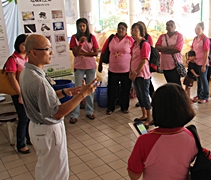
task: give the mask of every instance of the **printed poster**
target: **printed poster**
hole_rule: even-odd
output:
[[[2,4],[1,2],[0,9],[0,68],[2,69],[4,65],[4,64],[9,56],[10,55],[9,50],[7,35],[6,29],[5,27],[5,23],[3,9]]]
[[[18,6],[20,18],[22,25],[23,32],[27,34],[33,34],[31,33],[41,34],[48,38],[52,45],[52,49],[54,53],[52,59],[51,64],[45,66],[44,69],[47,74],[51,77],[59,77],[68,75],[72,74],[71,69],[70,57],[68,41],[66,29],[64,2],[60,0],[24,0],[24,4],[22,0],[18,0]]]
[[[174,0],[159,0],[158,13],[159,15],[164,16],[173,16],[174,14],[174,10],[175,12],[174,7],[174,2],[175,4]]]

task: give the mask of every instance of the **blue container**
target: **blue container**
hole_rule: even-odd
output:
[[[56,84],[54,85],[53,86],[54,90],[58,90],[66,88],[70,88],[73,87],[73,84],[71,80],[55,80]],[[63,103],[71,99],[73,97],[64,97],[60,99],[60,102]]]
[[[107,92],[108,88],[106,87],[99,87],[101,86],[97,87],[96,91],[96,95],[97,101],[99,107],[107,107]]]

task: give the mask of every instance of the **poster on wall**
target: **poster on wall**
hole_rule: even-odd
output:
[[[79,17],[78,13],[79,14],[78,8],[79,10],[78,6],[79,8],[79,1],[77,0],[64,0],[65,7],[66,19],[66,23],[71,24],[75,24],[76,21]]]
[[[64,4],[63,1],[55,0],[45,0],[41,1],[31,0],[25,0],[24,3],[20,0],[18,0],[18,7],[20,18],[22,25],[23,32],[30,35],[34,33],[43,35],[48,38],[52,45],[52,49],[54,53],[52,59],[51,64],[45,66],[44,69],[47,74],[51,77],[59,77],[68,75],[72,74],[70,64],[70,56],[66,29],[65,14]]]
[[[127,0],[101,0],[103,1],[99,1],[99,8],[100,12],[99,13],[99,18],[101,29],[101,31],[114,30],[116,30],[119,22],[124,22],[129,23],[129,1]]]
[[[201,8],[201,0],[182,0],[182,15],[185,17],[195,17],[199,16],[198,17],[200,16]]]
[[[159,16],[169,16],[173,17],[175,9],[174,11],[174,0],[159,0],[158,13]]]
[[[8,43],[7,34],[5,26],[5,23],[3,9],[2,4],[1,2],[0,9],[0,68],[3,68],[3,66],[9,56],[9,48]]]
[[[140,15],[144,15],[151,16],[152,15],[151,8],[152,0],[139,0],[139,8],[137,9],[141,9],[138,11],[140,11]]]

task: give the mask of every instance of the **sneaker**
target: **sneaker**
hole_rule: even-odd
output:
[[[207,100],[200,99],[198,102],[200,104],[207,103],[209,101]]]

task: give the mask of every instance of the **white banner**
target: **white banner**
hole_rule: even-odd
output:
[[[43,35],[50,40],[54,54],[52,59],[51,64],[45,66],[44,70],[47,72],[50,77],[57,77],[64,76],[72,74],[70,64],[70,57],[68,41],[66,29],[65,14],[64,5],[64,1],[60,0],[18,0],[18,7],[21,20],[22,24],[23,32],[27,34],[35,33]]]
[[[7,34],[5,26],[5,23],[3,9],[2,4],[1,2],[0,9],[0,68],[3,68],[3,66],[9,56],[9,49],[8,45]]]

